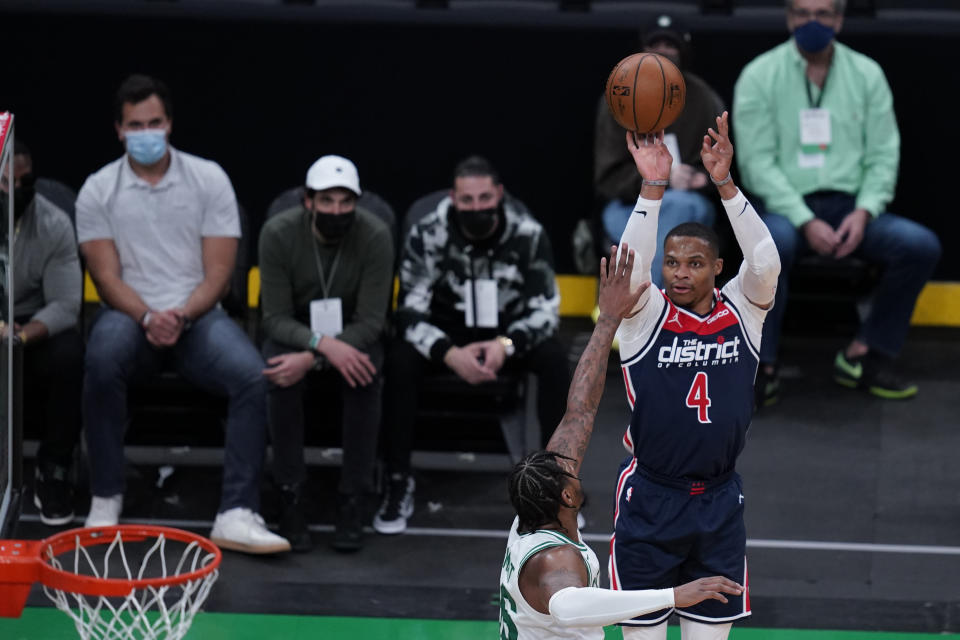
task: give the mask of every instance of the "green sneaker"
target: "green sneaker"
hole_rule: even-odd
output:
[[[918,387],[901,379],[893,370],[893,364],[891,360],[871,352],[861,357],[848,359],[842,349],[835,356],[834,367],[834,380],[839,384],[849,388],[862,389],[874,395],[885,399],[898,400],[911,398],[917,394]]]

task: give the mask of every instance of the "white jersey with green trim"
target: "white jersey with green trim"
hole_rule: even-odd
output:
[[[580,553],[588,573],[588,586],[599,587],[599,561],[594,551],[581,540],[577,543],[556,530],[539,530],[525,534],[518,534],[519,519],[515,517],[509,535],[500,578],[500,640],[547,640],[551,639],[602,640],[604,633],[602,627],[562,627],[549,615],[538,612],[526,602],[521,593],[518,581],[521,569],[525,562],[538,552],[548,548],[572,544]]]

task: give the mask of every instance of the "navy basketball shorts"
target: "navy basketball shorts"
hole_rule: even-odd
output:
[[[718,575],[732,579],[747,588],[742,596],[726,595],[728,603],[710,599],[688,608],[676,609],[679,616],[706,623],[725,623],[750,615],[750,609],[745,550],[744,499],[740,477],[735,472],[714,481],[693,483],[655,479],[639,470],[636,461],[632,456],[621,465],[616,494],[615,533],[611,539],[609,571],[613,590],[630,590],[672,588],[703,577]],[[675,610],[670,608],[637,617],[622,624],[642,626],[660,624]]]

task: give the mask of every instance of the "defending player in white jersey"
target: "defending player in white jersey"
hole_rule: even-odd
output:
[[[751,615],[745,548],[744,488],[735,468],[753,412],[753,392],[763,320],[774,299],[780,262],[774,241],[753,208],[731,180],[730,168],[734,153],[725,112],[703,140],[701,157],[723,201],[727,216],[745,258],[739,272],[719,291],[714,284],[723,267],[716,232],[702,225],[683,224],[668,232],[664,248],[663,291],[646,288],[618,331],[622,368],[632,416],[623,442],[630,454],[621,467],[616,496],[615,533],[611,543],[610,573],[612,589],[657,589],[718,573],[745,586],[745,591],[722,602],[708,600],[692,606],[667,605],[623,623],[625,640],[665,640],[668,617],[677,610],[684,640],[724,640],[734,620]],[[650,263],[655,250],[659,209],[672,160],[660,133],[637,140],[629,134],[626,142],[644,181],[637,204],[622,238],[638,251],[632,282],[635,287],[650,280]]]
[[[666,607],[689,606],[710,598],[726,603],[725,593],[739,596],[743,590],[739,584],[722,577],[701,578],[676,588],[638,591],[614,591],[598,588],[599,564],[595,553],[580,539],[576,517],[583,502],[583,493],[578,475],[590,436],[605,380],[609,350],[620,321],[632,310],[649,283],[630,291],[630,275],[633,269],[634,253],[624,244],[618,262],[614,246],[609,259],[601,260],[599,295],[600,314],[594,332],[580,359],[568,396],[566,414],[544,450],[529,455],[515,467],[510,478],[510,497],[517,514],[511,529],[500,577],[500,640],[603,639],[603,626]]]

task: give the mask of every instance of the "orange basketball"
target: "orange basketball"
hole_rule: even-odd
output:
[[[664,56],[653,53],[636,53],[624,58],[614,67],[607,80],[605,94],[607,104],[615,120],[626,129],[640,133],[656,132],[672,124],[681,113],[685,103],[685,83],[682,74],[676,65]]]

